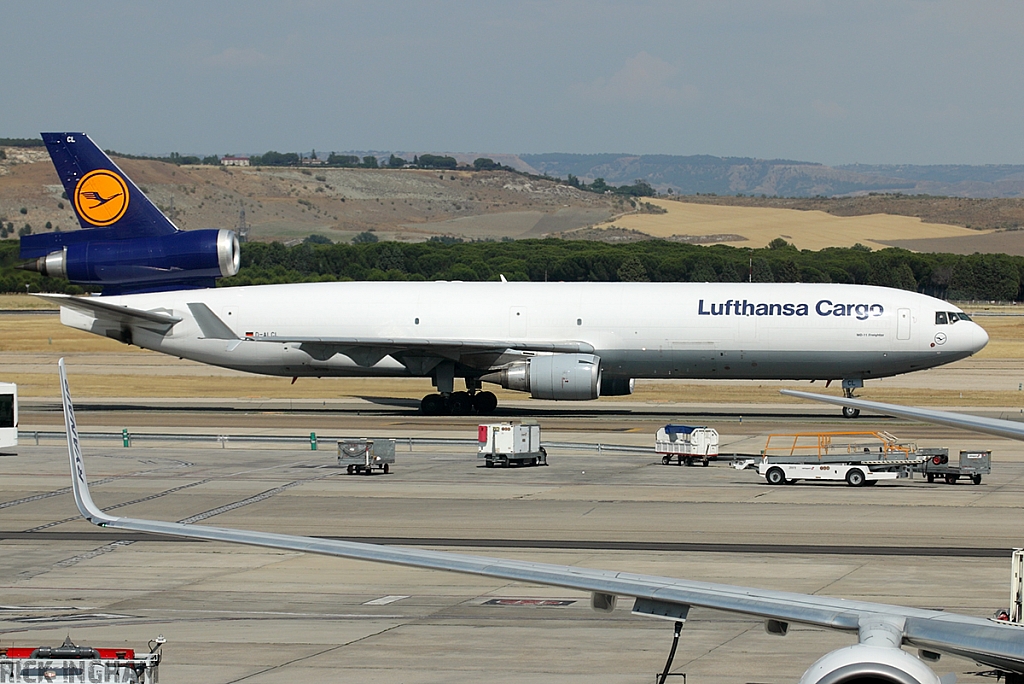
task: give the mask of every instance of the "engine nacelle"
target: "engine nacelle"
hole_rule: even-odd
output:
[[[533,357],[527,361],[516,362],[499,371],[482,376],[481,380],[498,384],[507,389],[529,392],[532,398],[560,400],[592,400],[601,396],[601,374],[599,357],[589,354],[554,354]]]
[[[940,680],[934,672],[918,658],[898,648],[874,646],[861,643],[828,653],[812,665],[801,678],[800,684],[848,684],[865,681],[889,684],[940,684]]]
[[[185,287],[211,287],[217,278],[236,275],[240,266],[240,250],[238,240],[232,230],[209,230],[180,231],[167,235],[124,239],[75,242],[39,258],[25,266],[46,276],[63,277],[78,285],[104,287],[104,294],[116,294],[122,290],[141,291]]]
[[[602,373],[600,392],[601,396],[619,396],[632,395],[635,382],[633,378],[615,377],[604,376]]]

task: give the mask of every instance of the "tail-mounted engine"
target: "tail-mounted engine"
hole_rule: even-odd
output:
[[[498,384],[507,389],[530,392],[532,398],[560,400],[590,400],[598,398],[601,393],[601,374],[599,357],[589,354],[554,354],[533,357],[526,361],[518,361],[499,371],[482,376],[481,380]]]
[[[73,283],[89,287],[102,286],[104,295],[178,288],[213,287],[216,278],[237,275],[240,265],[239,242],[232,230],[177,231],[167,235],[121,239],[72,242],[22,265],[23,269],[36,271],[45,276],[66,278]]]

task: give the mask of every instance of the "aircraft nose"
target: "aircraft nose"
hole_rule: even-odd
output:
[[[979,325],[972,322],[973,329],[971,335],[969,343],[972,353],[976,353],[985,347],[989,340],[989,336],[985,330]]]

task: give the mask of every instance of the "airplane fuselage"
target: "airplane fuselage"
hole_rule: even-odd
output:
[[[598,356],[605,378],[798,379],[863,379],[890,376],[942,365],[970,356],[988,343],[985,331],[969,319],[938,324],[936,312],[961,312],[956,306],[922,294],[888,288],[832,284],[666,283],[342,282],[214,288],[104,297],[109,303],[172,314],[183,319],[165,333],[134,325],[129,340],[138,346],[197,361],[255,373],[284,376],[427,376],[411,361],[354,350],[350,355],[309,344],[276,342],[295,338],[494,340],[525,343],[580,342]],[[206,337],[188,304],[202,303],[243,341],[239,343]],[[459,375],[495,368],[523,355],[471,353],[458,354]],[[62,323],[115,338],[123,332],[83,313],[62,309]]]

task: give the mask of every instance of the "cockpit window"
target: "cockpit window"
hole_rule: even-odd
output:
[[[962,312],[936,312],[935,317],[935,324],[939,325],[942,324],[953,324],[961,320],[966,321],[971,321],[971,318],[966,314]]]

